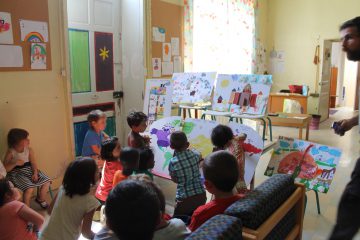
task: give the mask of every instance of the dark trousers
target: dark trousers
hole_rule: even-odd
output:
[[[346,187],[342,195],[339,205],[337,219],[336,224],[331,235],[329,239],[332,240],[351,240],[357,233],[360,227],[360,159],[358,159],[354,170],[351,177],[351,180]]]
[[[206,193],[201,194],[196,195],[180,200],[176,200],[176,203],[173,216],[174,215],[175,216],[181,215],[192,216],[192,213],[200,206],[204,205],[206,202]]]

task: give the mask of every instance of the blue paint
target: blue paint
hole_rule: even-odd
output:
[[[290,146],[290,144],[289,143],[284,141],[280,141],[280,147],[285,148],[289,148]]]
[[[311,150],[311,154],[314,155],[319,154],[320,153],[318,149],[316,147],[312,147]]]

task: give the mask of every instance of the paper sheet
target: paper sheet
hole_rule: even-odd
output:
[[[171,60],[171,55],[172,57],[171,51],[172,53],[171,44],[169,43],[163,43],[162,46],[162,51],[163,61],[166,62],[170,62]]]
[[[171,38],[172,56],[173,54],[173,56],[180,55],[179,52],[180,54],[179,45],[179,38]]]
[[[13,44],[13,35],[11,18],[11,14],[6,12],[0,12],[0,44]]]
[[[48,42],[48,26],[46,22],[36,21],[24,20],[20,20],[21,40],[27,42]]]
[[[182,66],[181,57],[179,56],[174,56],[173,58],[174,72],[177,73],[182,72]]]
[[[157,42],[165,42],[165,29],[160,27],[153,27],[152,30],[152,41]]]
[[[162,62],[162,75],[172,75],[173,73],[173,62]]]
[[[152,76],[155,77],[161,77],[161,59],[159,58],[152,58]]]
[[[46,69],[46,56],[47,58],[46,44],[42,43],[32,43],[31,46],[31,69]]]
[[[0,59],[0,67],[23,67],[23,58],[22,49],[20,46],[6,45],[0,45],[0,54],[1,52]]]

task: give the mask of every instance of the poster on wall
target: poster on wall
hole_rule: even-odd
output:
[[[152,30],[152,41],[157,42],[165,42],[165,34],[166,32],[164,28],[158,27],[153,27]]]
[[[13,35],[11,18],[11,14],[6,12],[0,12],[0,44],[12,44],[14,43],[13,39]]]
[[[211,101],[211,95],[213,88],[216,76],[216,72],[198,72],[196,73],[174,73],[173,76],[174,87],[173,88],[173,103],[178,104],[202,104]]]
[[[172,57],[171,50],[172,52],[171,45],[170,43],[169,43],[163,43],[162,46],[162,52],[163,62],[170,62],[171,60],[171,55]]]
[[[271,176],[277,173],[288,174],[292,175],[296,181],[305,184],[306,188],[314,190],[323,193],[327,193],[333,178],[342,153],[340,149],[323,145],[286,137],[280,136],[277,143],[274,147],[274,151],[264,175]]]
[[[175,56],[173,57],[174,73],[177,73],[182,72],[182,66],[181,57],[179,56]]]
[[[42,43],[31,43],[31,69],[46,69],[46,61],[47,55],[46,48],[46,44]]]
[[[152,73],[153,77],[161,77],[162,70],[161,69],[161,59],[159,58],[152,58]]]
[[[272,75],[237,74],[219,74],[217,80],[214,92],[213,102],[212,104],[213,110],[243,114],[249,114],[262,115],[266,113],[267,105],[271,87],[272,85]]]
[[[21,46],[7,45],[0,45],[0,67],[23,67],[23,57],[22,50]]]
[[[144,106],[143,112],[148,116],[148,125],[151,125],[155,121],[165,117],[171,117],[171,106],[172,102],[171,98],[172,92],[172,83],[171,79],[147,79],[146,84]]]
[[[20,20],[20,22],[21,40],[25,42],[48,42],[48,24],[45,22],[40,21]]]
[[[171,41],[172,55],[175,56],[180,55],[179,42],[180,41],[179,38],[173,37],[172,36]]]
[[[162,71],[162,75],[172,75],[173,73],[173,62],[162,62],[162,68],[161,66]]]

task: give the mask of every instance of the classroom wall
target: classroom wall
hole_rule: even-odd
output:
[[[30,133],[31,147],[34,149],[39,168],[51,177],[57,177],[63,173],[65,163],[72,159],[72,144],[70,134],[70,109],[68,101],[67,82],[61,75],[61,71],[64,65],[62,62],[63,57],[62,52],[62,46],[60,28],[61,24],[59,20],[60,18],[61,1],[53,0],[49,0],[49,22],[52,59],[52,71],[12,72],[0,72],[0,110],[1,114],[0,121],[0,158],[2,159],[6,150],[6,136],[9,129],[15,127],[27,129]],[[53,182],[54,188],[60,185],[61,177]]]
[[[287,88],[289,84],[306,84],[310,86],[310,92],[313,92],[315,88],[316,71],[316,67],[313,63],[314,54],[316,45],[319,43],[321,47],[321,51],[320,58],[322,58],[322,48],[324,39],[339,39],[339,33],[338,29],[340,24],[349,19],[359,15],[360,4],[359,0],[296,0],[270,0],[268,4],[267,47],[268,53],[273,49],[281,51],[285,51],[285,72],[273,75],[274,82],[272,91],[277,91],[281,89]]]
[[[356,87],[357,77],[358,63],[356,62],[345,59],[344,70],[344,78],[343,85],[345,89],[345,97],[343,106],[350,107],[348,108],[354,109],[355,103]]]

